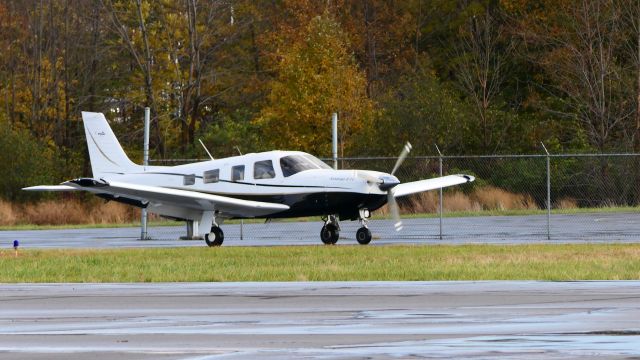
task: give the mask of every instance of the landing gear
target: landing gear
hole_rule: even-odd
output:
[[[224,240],[224,234],[221,228],[218,226],[214,224],[211,229],[211,232],[205,235],[205,240],[206,244],[210,247],[219,246],[221,246]]]
[[[356,234],[356,238],[359,244],[364,245],[365,245],[369,244],[372,238],[372,236],[371,232],[368,228],[363,226],[364,227],[359,228]]]
[[[370,217],[370,213],[368,209],[359,209],[359,219],[362,226],[363,227],[359,228],[356,234],[356,239],[360,245],[366,245],[370,243],[372,239],[372,235],[370,231],[367,226],[368,222],[368,218]]]
[[[320,235],[322,242],[327,245],[332,245],[336,244],[339,238],[339,232],[340,230],[337,218],[335,215],[329,215],[325,220],[325,224],[322,229]]]

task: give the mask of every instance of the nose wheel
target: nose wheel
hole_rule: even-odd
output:
[[[214,225],[211,229],[211,232],[205,235],[205,241],[208,246],[211,247],[221,246],[224,240],[224,234],[222,230],[219,226]]]
[[[358,243],[362,245],[366,245],[370,243],[372,239],[372,235],[370,231],[367,226],[368,222],[368,218],[372,215],[368,209],[359,209],[359,220],[362,226],[356,233],[356,239]]]

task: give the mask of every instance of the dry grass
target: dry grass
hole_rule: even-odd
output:
[[[93,201],[85,202],[75,199],[66,199],[64,200],[48,200],[32,204],[18,205],[9,203],[4,201],[0,201],[0,226],[12,226],[25,224],[48,225],[91,224],[95,224],[126,223],[139,220],[139,209],[113,202],[105,203]]]
[[[554,204],[556,209],[574,209],[578,208],[578,204],[576,199],[571,198],[563,198],[559,200],[558,200],[556,204]]]
[[[487,186],[482,188],[476,189],[468,195],[459,191],[453,192],[446,192],[444,195],[444,210],[448,212],[469,211],[480,211],[485,210],[494,211],[517,210],[535,210],[539,209],[530,195],[513,193],[497,188],[491,186]],[[437,212],[438,208],[438,193],[434,191],[416,194],[409,197],[407,201],[402,202],[401,206],[404,213],[430,213]]]
[[[16,222],[16,215],[14,211],[13,207],[10,203],[0,200],[0,225],[14,225]]]
[[[519,194],[513,193],[497,188],[491,186],[487,186],[481,189],[477,189],[470,196],[471,200],[479,204],[483,210],[534,210],[538,208],[531,196],[527,194]]]

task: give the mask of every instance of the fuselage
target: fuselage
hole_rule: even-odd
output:
[[[318,159],[304,152],[292,151],[269,151],[176,166],[148,166],[142,171],[130,173],[112,173],[105,176],[105,180],[118,181],[193,191],[242,199],[284,204],[291,209],[267,216],[271,218],[314,216],[337,214],[342,219],[357,219],[359,209],[376,210],[387,202],[387,194],[370,178],[387,177],[393,176],[385,173],[361,170],[334,170]]]

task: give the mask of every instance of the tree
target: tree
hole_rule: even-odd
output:
[[[476,127],[481,149],[485,152],[496,152],[502,145],[510,125],[511,118],[499,101],[508,73],[507,65],[512,53],[513,45],[511,41],[504,36],[504,27],[501,21],[498,7],[486,6],[484,9],[480,8],[472,12],[463,25],[458,28],[459,34],[458,41],[454,47],[456,57],[454,61],[457,79],[467,99],[474,107],[477,120]]]
[[[164,157],[164,142],[161,133],[160,119],[158,115],[158,105],[156,101],[158,88],[155,84],[162,83],[162,79],[154,79],[154,74],[167,68],[166,64],[157,65],[164,60],[151,45],[151,38],[158,28],[162,28],[162,24],[157,21],[157,17],[152,18],[155,22],[149,19],[152,12],[152,5],[161,6],[160,2],[152,4],[142,0],[136,0],[132,3],[124,2],[115,2],[111,0],[101,0],[104,7],[108,14],[111,25],[110,29],[119,37],[121,45],[127,50],[134,61],[135,67],[140,72],[134,72],[131,81],[139,80],[134,75],[142,75],[141,84],[144,96],[144,106],[151,107],[151,125],[153,133],[153,144],[159,154]]]
[[[365,137],[377,139],[376,148],[363,147],[360,153],[395,156],[404,142],[410,141],[413,146],[413,153],[423,155],[435,153],[434,144],[438,144],[441,150],[448,154],[451,150],[460,151],[465,148],[467,140],[467,130],[472,114],[470,107],[462,101],[456,91],[439,80],[427,61],[422,58],[415,71],[404,75],[396,85],[381,100],[381,114],[369,131],[365,132]]]
[[[626,0],[616,3],[620,6],[621,12],[622,22],[624,41],[623,39],[625,57],[629,65],[630,70],[635,76],[635,104],[634,123],[628,132],[628,136],[631,140],[635,152],[640,152],[640,2],[633,0]]]
[[[625,132],[634,116],[637,107],[634,92],[635,76],[629,76],[621,59],[622,44],[621,27],[622,23],[621,10],[613,0],[603,1],[580,0],[553,5],[558,7],[557,11],[552,12],[548,20],[534,26],[526,38],[531,45],[542,49],[535,60],[545,71],[549,81],[540,84],[548,94],[555,98],[557,105],[550,109],[555,115],[568,119],[577,119],[583,128],[592,147],[602,152],[612,149],[630,146],[623,141]]]
[[[328,14],[312,19],[304,29],[303,38],[282,49],[276,53],[278,60],[274,70],[276,74],[275,79],[269,83],[270,91],[266,104],[257,120],[263,129],[264,147],[298,149],[326,156],[330,154],[330,117],[333,112],[340,112],[340,122],[341,146],[343,153],[348,153],[352,145],[351,135],[360,130],[371,116],[374,104],[366,97],[366,79],[357,66],[346,42],[344,34],[337,23]]]

